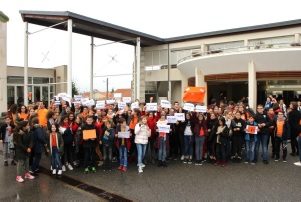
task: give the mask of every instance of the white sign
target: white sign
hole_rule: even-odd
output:
[[[75,105],[73,106],[77,106],[82,104],[81,103],[80,101],[76,101],[72,103]]]
[[[81,101],[82,97],[82,95],[74,95],[74,101]]]
[[[161,100],[161,107],[164,108],[171,108],[171,104],[170,101],[166,100]]]
[[[130,138],[130,132],[128,131],[126,132],[118,132],[118,138]]]
[[[207,112],[207,106],[196,105],[195,110],[196,112],[200,112],[204,113]]]
[[[114,98],[121,98],[122,97],[122,93],[114,93]]]
[[[170,125],[157,125],[159,134],[160,132],[163,133],[169,133],[170,131]]]
[[[55,100],[55,105],[61,105],[61,102],[57,100]]]
[[[194,111],[194,104],[190,103],[185,103],[183,109],[189,111]]]
[[[157,111],[157,103],[146,103],[146,111]]]
[[[82,97],[81,102],[85,107],[86,105],[86,104],[89,100],[89,98],[83,98]]]
[[[127,103],[131,103],[131,97],[124,97],[122,98],[123,102]]]
[[[121,110],[125,109],[126,105],[126,103],[124,102],[118,102],[118,109],[122,109]]]
[[[90,107],[94,105],[95,105],[95,101],[92,99],[90,100],[85,104]]]
[[[175,113],[174,115],[177,119],[179,121],[185,121],[185,114],[183,113]]]
[[[70,105],[71,103],[71,98],[69,97],[62,97],[62,101],[63,100],[69,103]]]
[[[131,104],[131,108],[132,110],[137,109],[139,109],[139,103],[137,102],[135,102]]]
[[[106,103],[109,104],[114,104],[115,102],[115,100],[106,100]]]
[[[105,101],[97,101],[96,105],[96,109],[105,109]]]
[[[176,123],[178,120],[176,116],[167,116],[167,119],[168,123]]]

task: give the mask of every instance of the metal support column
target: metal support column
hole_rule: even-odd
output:
[[[28,22],[25,22],[24,39],[24,105],[27,106],[28,106]]]
[[[93,76],[94,72],[93,74],[94,60],[94,37],[91,36],[91,59],[90,63],[91,61],[90,78],[90,98],[92,99],[94,98],[93,87],[93,78],[94,78]]]
[[[136,90],[137,95],[136,93],[136,99],[139,99],[140,101],[140,37],[137,37],[136,50],[136,77],[137,79],[136,86],[137,92]]]
[[[72,30],[73,26],[72,19],[68,19],[68,59],[67,76],[67,94],[71,96],[72,96]]]

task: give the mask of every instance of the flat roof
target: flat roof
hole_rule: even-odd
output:
[[[260,25],[237,28],[203,33],[167,38],[162,38],[137,31],[91,18],[68,11],[29,11],[21,10],[20,13],[24,22],[28,22],[34,24],[44,26],[50,26],[67,20],[72,19],[74,24],[73,27],[73,32],[85,35],[104,39],[114,41],[119,41],[131,39],[128,41],[123,41],[122,43],[133,45],[136,43],[135,38],[140,37],[142,47],[172,43],[198,39],[212,37],[229,35],[260,31],[268,30],[279,29],[301,25],[301,19],[280,22]],[[62,24],[55,27],[54,28],[63,30],[67,30],[67,24]]]

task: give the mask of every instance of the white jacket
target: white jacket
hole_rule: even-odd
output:
[[[138,144],[147,144],[148,142],[148,137],[152,136],[151,135],[151,131],[147,125],[142,125],[138,123],[137,123],[135,127],[135,143]]]

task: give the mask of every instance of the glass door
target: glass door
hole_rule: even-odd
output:
[[[48,103],[49,99],[49,93],[48,86],[41,86],[42,96],[42,100],[47,103]]]
[[[24,103],[24,96],[23,98],[24,94],[24,86],[17,86],[17,97],[16,95],[17,99],[17,105],[20,105]]]
[[[34,86],[34,102],[37,102],[41,100],[41,86]]]

